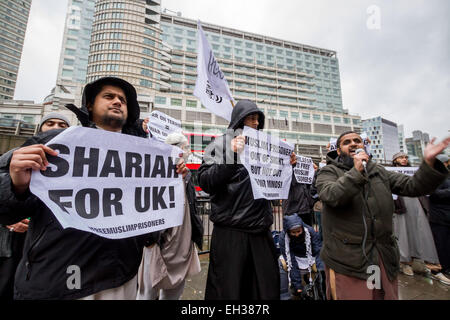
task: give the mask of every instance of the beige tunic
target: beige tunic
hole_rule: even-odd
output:
[[[192,230],[190,216],[189,203],[185,200],[183,223],[179,226],[165,230],[163,234],[163,244],[161,248],[157,245],[148,248],[144,248],[142,263],[139,269],[139,285],[147,288],[160,289],[172,289],[182,282],[186,277],[194,275],[200,272],[201,268],[197,250],[194,243],[191,239]],[[143,287],[138,290],[142,292]]]

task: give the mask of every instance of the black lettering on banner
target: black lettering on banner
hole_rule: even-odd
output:
[[[115,150],[108,150],[105,159],[100,175],[100,177],[107,177],[110,175],[109,174],[113,173],[114,177],[123,177],[120,159],[119,154],[119,152]]]
[[[105,217],[113,215],[112,214],[112,207],[116,208],[115,209],[115,214],[118,215],[123,215],[122,205],[119,200],[121,200],[123,195],[123,191],[121,189],[117,188],[106,188],[103,192],[103,212]]]
[[[153,211],[161,209],[167,209],[167,205],[163,197],[167,187],[137,187],[135,190],[135,205],[136,211],[141,212],[146,212],[150,210],[150,206]],[[175,191],[173,186],[168,187],[169,195],[169,204],[170,208],[175,208]],[[144,189],[144,194],[142,194],[142,189]]]
[[[153,171],[152,172],[151,177],[154,178],[158,175],[160,175],[161,178],[165,178],[166,177],[165,168],[164,158],[162,156],[158,155],[155,158],[155,163],[153,167]]]
[[[53,156],[48,154],[46,155],[48,162],[56,166],[56,171],[49,167],[45,171],[41,171],[41,174],[46,177],[50,177],[52,178],[57,177],[61,177],[67,174],[69,170],[69,163],[64,159],[58,156]],[[67,146],[60,144],[54,144],[47,146],[54,150],[58,150],[60,154],[70,154],[70,150]]]
[[[80,217],[87,219],[92,219],[97,217],[99,213],[99,192],[95,189],[89,188],[87,189],[83,189],[77,192],[75,199],[75,206],[76,210]],[[90,212],[87,212],[86,205],[86,199],[89,195],[90,205]]]
[[[85,159],[85,147],[75,147],[74,157],[73,172],[73,177],[83,177],[83,170],[85,165],[88,165],[88,177],[97,177],[99,157],[99,149],[95,148],[91,148],[89,152],[89,157]]]
[[[72,208],[72,203],[70,202],[61,202],[61,197],[71,197],[73,194],[73,190],[68,189],[66,190],[50,190],[48,191],[49,197],[49,199],[56,203],[63,211],[69,214],[69,212],[65,209],[68,208]]]
[[[168,160],[167,178],[172,178],[172,172],[174,177],[175,178],[179,177],[178,176],[178,173],[176,171],[176,164],[170,156],[168,159]]]
[[[139,177],[139,179],[142,175],[142,170],[141,165],[142,161],[142,157],[139,153],[126,152],[125,176],[126,177],[132,177],[132,172],[134,168],[135,172],[134,178],[135,177]]]
[[[146,178],[150,177],[151,161],[151,155],[147,154],[145,154],[144,161],[145,161],[144,170],[144,177]]]
[[[169,207],[171,208],[175,208],[175,191],[173,186],[169,186]]]
[[[154,210],[158,210],[159,208],[159,204],[161,207],[161,209],[167,209],[167,206],[163,198],[164,191],[167,189],[164,186],[159,188],[160,189],[158,193],[158,187],[153,187],[152,194],[153,205],[152,209]]]
[[[260,175],[261,173],[261,168],[263,167],[255,166],[251,165],[251,173],[254,174]]]
[[[150,208],[150,187],[145,187],[144,190],[144,201],[142,201],[142,187],[137,187],[135,190],[135,205],[136,211],[141,212],[145,212],[149,210]]]

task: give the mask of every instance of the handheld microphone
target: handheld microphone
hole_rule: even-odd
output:
[[[361,148],[355,150],[355,154],[358,154],[362,152],[365,152],[365,150]],[[365,160],[362,161],[362,162],[364,169],[365,170],[366,170],[366,166],[367,164]]]

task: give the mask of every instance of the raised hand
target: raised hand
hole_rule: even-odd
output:
[[[424,152],[424,161],[429,165],[432,167],[434,166],[436,156],[442,152],[450,143],[450,137],[445,138],[444,140],[439,143],[435,144],[434,143],[437,137],[433,137],[430,142],[426,145]]]
[[[176,172],[179,174],[183,174],[182,175],[183,180],[186,176],[188,172],[188,168],[187,170],[184,159],[182,158],[183,154],[184,153],[179,153],[180,159],[176,167],[177,168]]]
[[[233,152],[238,153],[242,152],[244,150],[244,146],[245,140],[244,136],[240,135],[242,136],[238,136],[231,140],[231,147]]]

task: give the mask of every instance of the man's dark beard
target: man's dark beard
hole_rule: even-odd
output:
[[[112,117],[106,114],[101,117],[102,122],[101,124],[114,128],[119,128],[121,129],[126,122],[126,121],[124,118]]]
[[[348,154],[341,152],[341,155],[338,156],[337,161],[344,164],[346,166],[350,168],[352,168],[354,166],[354,162],[353,158],[348,155]]]

